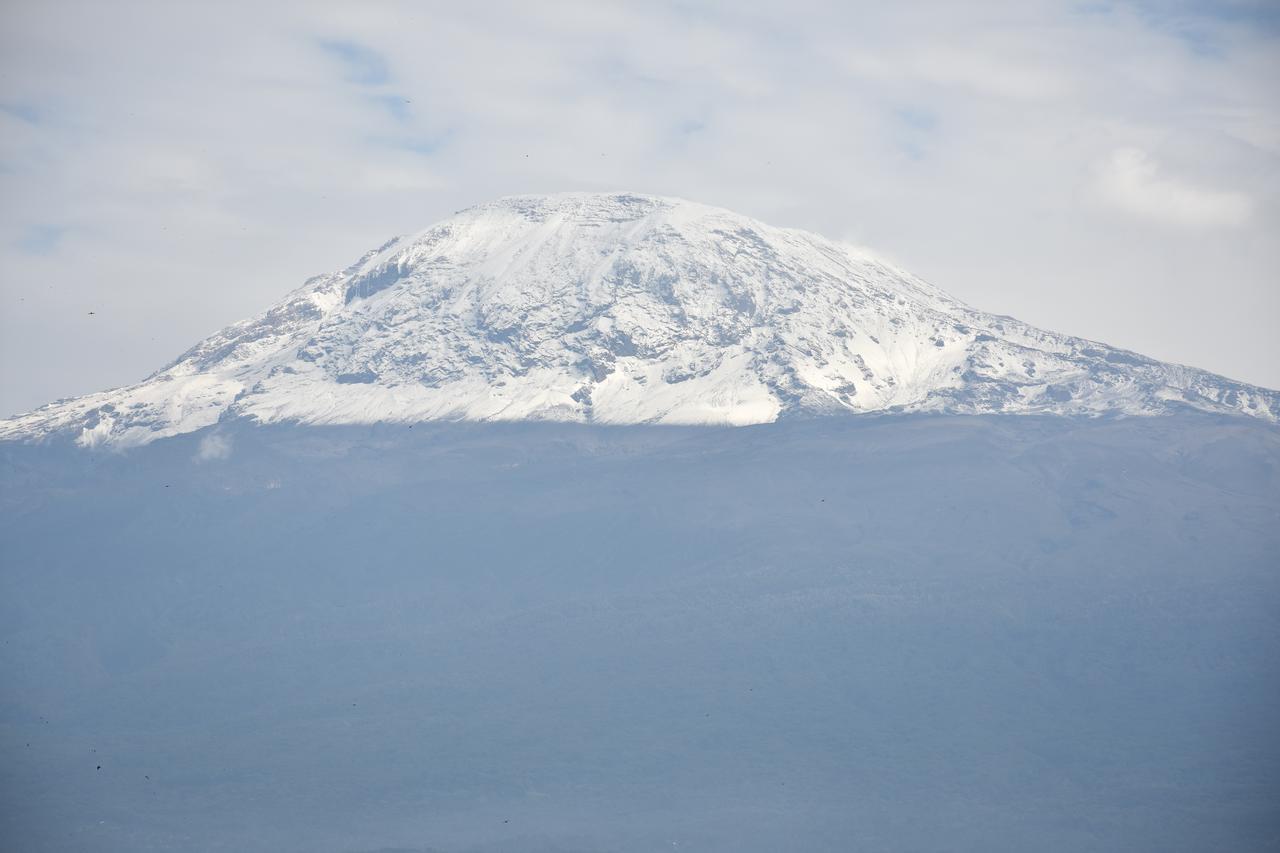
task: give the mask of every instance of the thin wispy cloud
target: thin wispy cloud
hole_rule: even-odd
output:
[[[1253,210],[1253,203],[1247,194],[1198,186],[1162,172],[1160,166],[1144,151],[1132,148],[1116,150],[1101,167],[1098,182],[1098,191],[1105,201],[1124,211],[1155,221],[1195,227],[1225,227],[1240,226],[1248,222]]]

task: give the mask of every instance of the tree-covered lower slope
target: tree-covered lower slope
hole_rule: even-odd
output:
[[[226,425],[119,453],[87,452],[69,445],[3,445],[0,529],[0,846],[17,850],[455,851],[1266,850],[1280,837],[1280,430],[1259,421],[1191,415],[1130,419],[905,416],[797,421],[734,429],[515,424],[355,428]]]

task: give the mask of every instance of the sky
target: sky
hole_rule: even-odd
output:
[[[1185,0],[1158,2],[847,2],[249,3],[8,1],[0,7],[0,415],[140,380],[213,331],[262,311],[312,275],[345,267],[369,249],[482,201],[520,193],[623,190],[687,198],[865,246],[979,308],[1277,389],[1280,378],[1280,2]]]

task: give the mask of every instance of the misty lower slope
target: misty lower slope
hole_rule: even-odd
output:
[[[317,428],[228,425],[113,455],[57,446],[3,445],[0,599],[0,837],[22,850],[574,851],[1111,850],[1270,850],[1280,836],[1280,620],[1280,430],[1242,419],[1192,415],[1122,420],[917,416],[801,421],[732,430],[532,424]]]

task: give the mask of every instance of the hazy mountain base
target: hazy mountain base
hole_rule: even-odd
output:
[[[6,848],[27,850],[500,851],[1145,850],[1272,849],[1280,835],[1280,430],[1257,422],[1194,415],[1120,420],[908,417],[840,418],[735,429],[613,428],[536,424],[311,429],[228,425],[117,455],[62,447],[3,446],[0,599],[0,829]]]

